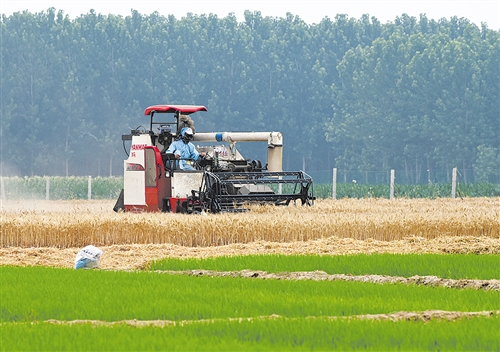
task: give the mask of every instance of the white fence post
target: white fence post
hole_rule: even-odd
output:
[[[90,175],[88,178],[88,200],[91,200],[92,188],[92,178]]]
[[[395,171],[393,168],[390,173],[390,200],[393,200],[394,198],[394,194],[395,176]]]
[[[455,199],[456,197],[456,187],[457,171],[457,167],[454,167],[452,171],[452,190],[451,195],[452,199]]]
[[[50,198],[50,178],[48,177],[46,177],[46,200],[49,200]]]
[[[337,168],[333,168],[332,186],[332,199],[335,200],[336,198],[337,179]]]
[[[1,195],[1,200],[6,200],[6,195],[5,191],[4,178],[2,177],[0,177],[0,181]]]

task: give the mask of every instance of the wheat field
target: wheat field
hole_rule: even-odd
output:
[[[312,207],[302,206],[275,207],[271,206],[257,206],[244,213],[193,215],[162,213],[134,214],[112,212],[112,201],[41,201],[27,202],[3,201],[1,205],[1,247],[19,247],[23,248],[38,247],[77,248],[91,243],[97,246],[106,246],[128,244],[170,244],[189,247],[208,247],[262,241],[284,243],[322,239],[333,237],[360,240],[395,241],[410,237],[428,239],[443,237],[485,237],[495,241],[500,238],[500,198],[480,198],[444,199],[433,200],[419,199],[363,199],[319,200]]]

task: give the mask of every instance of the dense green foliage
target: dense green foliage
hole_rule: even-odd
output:
[[[47,178],[43,177],[3,177],[4,190],[6,199],[46,199],[48,190],[50,200],[61,200],[84,199],[88,199],[89,186],[88,177],[67,177],[55,176]],[[116,199],[123,187],[123,177],[98,177],[91,179],[91,199]]]
[[[283,165],[286,170],[305,168],[312,174],[337,167],[345,180],[366,178],[367,183],[388,183],[387,170],[396,169],[402,183],[448,182],[452,167],[458,167],[465,182],[499,182],[499,168],[500,32],[483,26],[479,28],[465,19],[452,18],[435,21],[422,16],[418,19],[403,14],[385,25],[369,15],[356,19],[341,15],[311,25],[290,14],[284,18],[262,17],[259,12],[246,12],[244,22],[238,22],[233,14],[221,19],[214,15],[188,16],[180,19],[155,13],[143,15],[134,10],[128,17],[91,13],[72,19],[53,8],[41,13],[17,13],[1,18],[1,94],[2,118],[0,136],[2,155],[2,174],[7,175],[121,175],[124,155],[120,135],[148,121],[141,113],[148,105],[169,103],[206,105],[210,112],[194,116],[199,131],[283,131],[285,145]],[[265,149],[251,144],[242,148],[243,156],[265,160]]]
[[[291,320],[278,319],[245,321],[221,321],[170,326],[163,328],[154,327],[142,328],[127,326],[123,324],[111,327],[93,326],[89,323],[84,325],[60,326],[47,323],[5,323],[0,326],[1,341],[0,347],[2,351],[62,350],[77,351],[206,351],[247,351],[334,350],[338,351],[351,350],[363,350],[386,351],[392,350],[447,351],[498,351],[500,347],[500,334],[499,330],[500,318],[496,317],[467,319],[451,322],[445,320],[425,322],[403,321],[397,323],[389,321],[331,320],[325,318],[311,319],[302,318]]]
[[[407,184],[395,184],[394,195],[397,198],[424,198],[431,199],[447,197],[451,197],[452,191],[452,187],[451,183],[446,184],[442,183],[434,184]],[[387,184],[370,184],[348,183],[337,183],[336,194],[336,199],[347,198],[390,198],[390,186]],[[466,183],[468,184],[458,183],[456,190],[456,197],[496,197],[500,196],[500,184],[486,183]],[[332,184],[318,184],[314,183],[313,188],[315,197],[323,199],[332,198]],[[286,184],[282,192],[287,190]]]
[[[6,199],[46,199],[47,191],[47,177],[3,177],[4,190]],[[88,199],[88,177],[69,177],[51,176],[49,180],[49,199],[56,200]],[[395,197],[404,198],[426,198],[433,199],[451,196],[451,184],[407,185],[396,184],[395,189]],[[389,198],[390,190],[388,185],[379,185],[344,183],[337,183],[337,198]],[[123,177],[99,177],[91,179],[91,199],[116,199],[123,187]],[[486,184],[469,183],[457,185],[457,196],[464,197],[500,197],[500,184]],[[332,198],[332,184],[314,184],[313,188],[315,197],[319,199]],[[287,191],[288,185],[284,185],[283,192]]]
[[[128,319],[148,320],[161,319],[171,320],[252,317],[275,314],[288,317],[333,316],[386,313],[398,311],[421,311],[429,309],[455,311],[476,311],[500,309],[500,293],[495,291],[461,290],[405,285],[386,285],[355,282],[331,282],[272,280],[254,280],[241,278],[174,276],[151,272],[124,272],[60,269],[37,267],[12,267],[2,266],[0,270],[2,281],[0,289],[2,297],[0,315],[0,322],[16,322],[55,319],[65,320],[84,319],[95,319],[109,321]]]
[[[320,270],[330,274],[341,274],[362,275],[371,274],[410,277],[415,275],[432,276],[455,279],[498,279],[500,275],[498,264],[500,260],[500,255],[473,255],[456,254],[452,255],[434,254],[360,254],[356,255],[336,256],[268,255],[233,256],[227,257],[204,258],[200,259],[196,258],[179,259],[175,258],[167,258],[153,262],[150,270],[194,270],[199,269],[225,271],[250,269],[251,270],[259,270],[273,273]]]

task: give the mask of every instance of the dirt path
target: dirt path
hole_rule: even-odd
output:
[[[301,280],[324,281],[352,281],[369,283],[388,284],[411,284],[436,287],[445,287],[457,289],[476,289],[500,291],[500,280],[493,279],[491,280],[481,280],[461,279],[457,280],[451,279],[445,279],[434,276],[414,276],[406,278],[397,276],[375,275],[356,275],[334,274],[330,275],[323,271],[303,272],[273,273],[269,273],[262,271],[247,270],[237,271],[222,271],[200,270],[188,270],[184,271],[156,271],[162,273],[173,275],[181,275],[198,276],[248,278],[279,280]]]
[[[306,254],[335,255],[368,253],[457,253],[496,254],[500,253],[500,240],[491,237],[455,236],[428,239],[414,236],[395,241],[365,240],[358,240],[350,238],[329,237],[316,240],[291,242],[276,242],[258,241],[250,243],[237,243],[229,245],[206,247],[188,247],[169,244],[135,244],[106,246],[100,247],[104,252],[101,262],[101,269],[122,270],[140,270],[149,264],[152,260],[166,258],[201,258],[221,256],[249,255],[254,254]],[[82,248],[66,248],[44,247],[29,248],[13,247],[0,247],[0,265],[35,266],[64,267],[69,268],[73,267],[76,254]]]
[[[342,319],[376,320],[405,321],[419,321],[426,322],[432,320],[442,320],[453,321],[466,318],[483,317],[492,317],[500,314],[500,311],[463,312],[453,311],[429,310],[421,312],[405,312],[405,311],[386,314],[368,314],[348,316],[312,316],[301,318],[291,318],[280,316],[275,314],[267,316],[240,318],[211,319],[189,320],[174,321],[172,320],[123,320],[113,322],[97,320],[74,320],[70,321],[58,320],[46,320],[45,323],[60,325],[74,325],[91,324],[95,326],[100,326],[125,325],[137,327],[148,327],[182,326],[189,324],[202,323],[227,322],[237,322],[261,320],[278,320],[321,319],[333,320]]]
[[[256,254],[318,254],[329,255],[369,253],[491,253],[499,245],[498,240],[487,237],[444,237],[433,239],[425,239],[417,237],[407,238],[401,241],[384,241],[368,240],[364,241],[345,238],[330,237],[330,238],[300,242],[282,243],[260,241],[246,244],[236,244],[212,247],[186,247],[169,244],[145,245],[119,245],[100,247],[104,252],[101,262],[101,268],[108,270],[141,270],[147,267],[152,260],[167,258],[199,258]],[[500,291],[500,280],[459,280],[445,279],[434,276],[415,276],[407,278],[378,275],[365,275],[357,276],[340,274],[332,275],[319,271],[272,274],[267,272],[246,270],[242,271],[218,272],[203,270],[194,270],[181,272],[168,272],[172,274],[246,277],[264,279],[317,280],[336,280],[378,283],[396,283],[455,288],[467,288]],[[27,248],[8,247],[0,249],[0,265],[61,267],[72,268],[79,248]]]

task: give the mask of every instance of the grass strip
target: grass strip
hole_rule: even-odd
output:
[[[480,279],[485,280],[500,279],[500,255],[446,254],[364,254],[335,256],[321,255],[277,255],[268,255],[228,256],[204,258],[190,258],[184,259],[170,258],[154,261],[151,265],[151,270],[196,270],[200,269],[222,271],[259,270],[271,273],[321,270],[329,274],[374,275],[383,275],[409,277],[417,275],[424,276],[435,276],[452,279]]]
[[[254,350],[265,351],[298,350],[427,350],[435,351],[452,350],[496,351],[500,349],[500,320],[498,316],[489,318],[481,317],[459,320],[451,322],[440,320],[426,322],[402,321],[376,321],[317,319],[302,318],[291,320],[286,319],[239,321],[190,324],[182,326],[150,327],[138,328],[125,325],[109,326],[94,326],[90,324],[68,326],[45,323],[26,324],[6,323],[0,325],[0,332],[2,336],[1,351],[64,350],[79,351],[99,350],[116,351],[121,350],[220,351]]]
[[[86,319],[112,321],[133,319],[146,320],[184,320],[241,317],[251,317],[276,314],[287,317],[330,316],[388,313],[398,311],[444,310],[449,311],[479,311],[500,309],[500,291],[459,290],[395,284],[383,285],[358,282],[334,282],[263,280],[254,280],[226,277],[198,277],[156,274],[152,272],[118,272],[94,270],[79,270],[36,267],[17,267],[1,266],[0,271],[2,282],[0,289],[1,299],[0,321],[29,321],[55,319],[60,320]]]

